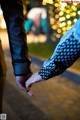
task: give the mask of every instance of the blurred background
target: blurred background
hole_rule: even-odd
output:
[[[24,18],[25,16],[24,26],[27,36],[27,42],[29,45],[29,49],[32,54],[40,56],[44,58],[49,58],[53,52],[56,46],[60,39],[66,32],[77,20],[80,16],[80,3],[76,2],[72,3],[61,2],[60,0],[36,0],[23,0],[24,6]],[[6,25],[3,17],[3,13],[1,9],[0,10],[0,29],[2,30],[6,29]],[[74,67],[78,69],[79,68],[80,70],[80,62],[79,60],[72,66]],[[47,45],[46,46],[46,47],[43,46]],[[39,48],[38,46],[39,43]],[[42,53],[41,51],[42,48]],[[37,48],[37,52],[36,50]]]
[[[44,49],[44,53],[41,53],[43,58],[44,57],[49,57],[53,51],[56,45],[59,41],[60,39],[66,32],[77,20],[80,16],[80,4],[78,2],[70,3],[62,2],[59,0],[36,0],[38,1],[32,0],[23,0],[24,6],[24,15],[25,19],[24,23],[24,27],[26,31],[27,37],[27,42],[31,44],[30,46],[30,50],[34,42],[34,47],[36,50],[36,43],[42,45],[43,47],[45,43],[46,44],[46,48],[44,48]],[[4,20],[2,11],[0,8],[0,29],[6,29],[6,25]],[[45,51],[48,50],[47,47],[47,43],[49,43],[51,47],[49,52],[47,51],[46,53]],[[31,52],[35,50],[30,51]],[[38,54],[36,53],[34,53],[34,54]],[[39,51],[38,53],[39,54]],[[46,55],[47,53],[47,56]]]
[[[24,93],[24,92],[19,90],[14,80],[15,78],[13,74],[13,69],[12,69],[10,53],[8,39],[7,30],[5,22],[3,17],[3,13],[0,7],[0,35],[2,42],[8,69],[7,80],[7,85],[4,97],[4,112],[7,113],[8,119],[9,120],[61,120],[80,120],[80,59],[77,60],[65,73],[60,76],[51,79],[51,81],[48,81],[44,83],[40,83],[33,86],[33,92],[36,94],[31,98]],[[32,61],[32,68],[33,72],[35,72],[40,69],[44,60],[49,58],[52,54],[56,46],[60,40],[60,39],[73,24],[77,21],[80,16],[80,2],[76,2],[70,3],[66,2],[62,2],[59,0],[23,0],[24,6],[23,4],[24,10],[24,17],[25,19],[24,24],[24,28],[26,32],[27,43],[28,45],[29,51]]]

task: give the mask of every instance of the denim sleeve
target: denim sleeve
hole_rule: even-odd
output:
[[[12,58],[12,62],[14,70],[14,74],[17,75],[25,75],[29,72],[30,72],[29,68],[31,61],[28,55],[28,49],[26,41],[26,34],[24,28],[24,23],[23,8],[22,0],[3,0],[2,2],[1,0],[1,5],[3,12],[4,17],[6,22],[8,32],[9,40],[11,54]]]
[[[80,27],[80,18],[73,27],[72,25],[72,28],[68,31],[67,32],[61,39],[56,48],[52,56],[51,57],[51,58],[44,62],[43,67],[40,69],[39,74],[42,78],[42,79],[46,80],[53,77],[61,74],[62,73],[68,68],[72,65],[73,65],[73,64],[80,56],[80,37],[77,33],[77,28]]]
[[[24,22],[23,9],[23,5],[22,0],[3,0],[2,2],[1,0],[1,5],[3,12],[4,17],[6,22],[8,32],[9,40],[11,54],[12,58],[12,62],[14,70],[14,74],[17,75],[25,75],[30,72],[30,65],[31,61],[28,55],[28,49],[26,41],[26,34],[24,28]]]

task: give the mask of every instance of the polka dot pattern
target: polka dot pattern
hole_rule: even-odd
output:
[[[55,56],[47,61],[51,63],[49,64],[45,67],[44,68],[43,66],[39,72],[40,76],[44,79],[46,80],[50,78],[60,74],[62,73],[76,61],[80,56],[80,40],[78,40],[74,37],[73,33],[69,36],[70,37],[65,40],[65,41],[58,45],[57,49],[56,50]]]

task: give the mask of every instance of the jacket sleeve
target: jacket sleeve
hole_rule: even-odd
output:
[[[26,41],[26,34],[24,28],[24,23],[23,8],[22,0],[3,0],[1,3],[1,8],[2,6],[3,13],[6,23],[8,32],[9,40],[11,54],[12,58],[12,62],[14,70],[14,74],[17,75],[25,75],[30,72],[31,72],[30,69],[30,65],[31,61],[28,55],[28,49]]]
[[[80,56],[80,38],[77,34],[76,29],[77,29],[77,25],[78,23],[80,27],[80,19],[66,34],[62,37],[55,50],[51,58],[44,62],[43,67],[40,69],[39,74],[42,78],[42,79],[46,80],[53,77],[61,74],[62,73],[74,63]]]

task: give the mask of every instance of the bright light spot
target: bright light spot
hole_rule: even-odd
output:
[[[60,23],[60,21],[57,21],[56,24],[58,27]]]
[[[66,32],[65,30],[63,33],[63,36]]]
[[[66,31],[66,27],[63,27],[62,30],[65,31]]]
[[[65,7],[66,5],[67,7],[67,3],[65,2],[60,2],[61,6]]]
[[[67,3],[60,2],[61,6],[60,4],[61,10],[62,11],[64,11],[65,7],[66,5],[67,7]]]
[[[61,29],[57,29],[57,33],[61,33]]]
[[[65,17],[61,17],[60,16],[59,21],[64,21],[65,19]]]
[[[78,19],[74,19],[74,22],[78,21],[76,20]]]
[[[6,24],[4,19],[3,19],[0,26],[2,29],[6,29]]]
[[[70,17],[70,15],[66,15],[66,18],[69,19]]]
[[[58,26],[54,25],[53,24],[52,29],[57,29],[57,27]]]
[[[0,15],[4,14],[3,13],[0,7]]]
[[[56,34],[56,38],[60,38],[60,34]]]
[[[64,12],[69,13],[70,13],[70,10],[67,10]]]
[[[65,26],[67,24],[64,22],[63,21],[62,26]]]
[[[43,0],[44,4],[45,3],[53,4],[53,0]]]
[[[78,11],[79,16],[80,15],[80,11]]]
[[[61,11],[64,11],[64,6],[61,6]]]
[[[59,16],[58,14],[54,16],[56,17],[54,18],[57,18],[58,20]]]
[[[77,6],[76,5],[78,4],[74,2],[73,5]]]
[[[46,5],[46,1],[45,3],[43,0],[42,5]]]
[[[47,40],[45,39],[47,39],[45,35],[42,35],[36,36],[33,34],[27,34],[27,43],[40,43],[38,42],[43,43]]]
[[[74,12],[73,11],[72,16],[76,16],[76,13]]]
[[[69,25],[71,25],[71,21],[70,20],[66,23]]]
[[[57,3],[55,3],[55,7],[59,7],[59,4]]]
[[[59,15],[62,16],[64,13],[65,12],[60,11]]]
[[[62,23],[60,23],[60,27],[62,27],[66,25],[66,23],[64,22]]]
[[[54,18],[50,18],[50,24],[54,24]]]
[[[66,30],[67,29],[68,31],[71,27],[72,26],[67,26]]]
[[[76,8],[73,4],[71,8],[75,11],[78,9]]]

